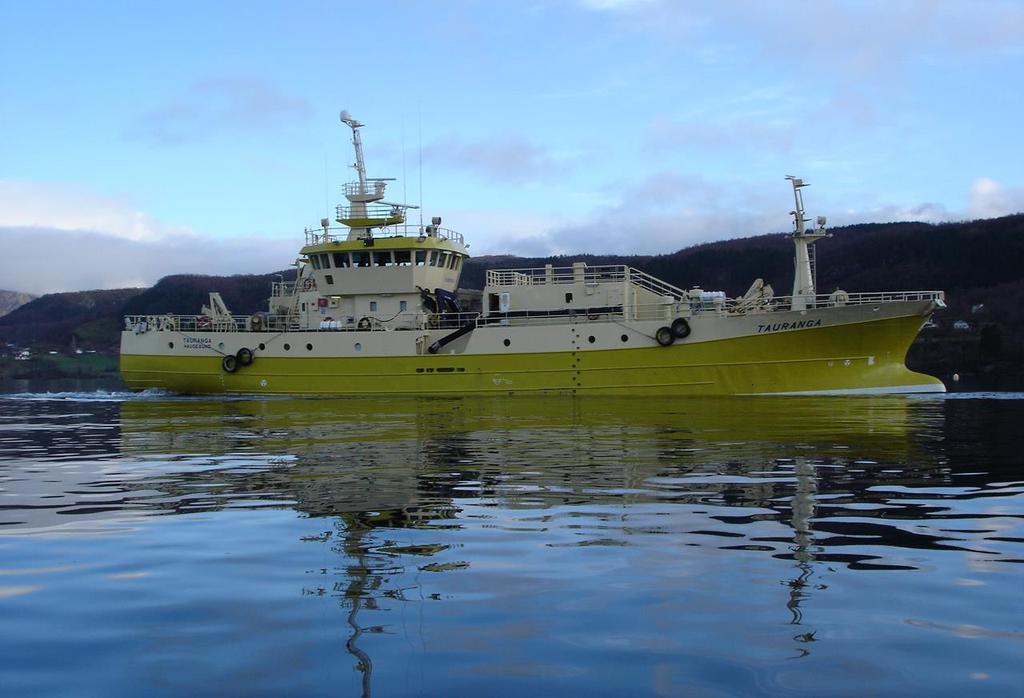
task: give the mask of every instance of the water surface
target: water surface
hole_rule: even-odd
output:
[[[955,398],[495,399],[206,399],[96,392],[0,395],[0,683],[10,695],[576,695],[1010,695],[1020,690],[1024,660],[1024,472],[1020,444],[1024,396],[962,395]]]

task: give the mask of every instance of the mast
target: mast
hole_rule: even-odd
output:
[[[817,218],[817,228],[807,232],[804,224],[810,220],[805,218],[801,189],[810,184],[791,175],[785,178],[792,183],[794,193],[795,209],[789,213],[794,216],[794,231],[791,236],[795,246],[795,256],[794,260],[795,270],[791,310],[801,310],[815,306],[815,288],[816,274],[813,245],[817,240],[828,236],[825,230],[826,219],[823,215]]]
[[[349,202],[349,206],[340,205],[337,209],[336,220],[350,228],[347,240],[362,239],[368,244],[372,244],[372,228],[405,223],[405,211],[409,206],[402,204],[392,204],[383,201],[387,182],[392,178],[367,178],[359,129],[364,125],[349,114],[346,109],[340,113],[340,121],[352,129],[352,142],[355,153],[355,162],[352,166],[357,172],[358,180],[344,185],[342,191]],[[379,201],[380,205],[369,205]]]
[[[340,114],[340,120],[351,128],[352,132],[352,142],[354,146],[356,161],[353,167],[357,170],[359,184],[359,194],[366,194],[366,182],[365,165],[362,148],[361,137],[358,129],[364,125],[355,119],[344,109]]]

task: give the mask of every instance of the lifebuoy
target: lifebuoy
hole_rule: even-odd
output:
[[[675,341],[675,337],[670,327],[664,326],[656,330],[655,338],[658,343],[663,346],[669,346]]]
[[[162,325],[162,329],[165,331],[176,331],[178,327],[177,319],[173,316],[167,315],[164,319]]]
[[[237,370],[238,364],[236,357],[232,355],[225,355],[222,360],[222,367],[225,372],[229,373],[233,373]]]
[[[263,318],[259,314],[250,316],[249,321],[249,327],[251,331],[258,332],[263,329]]]
[[[253,351],[248,348],[243,347],[236,352],[235,357],[237,364],[244,367],[252,364],[254,357]]]
[[[197,320],[197,328],[201,330],[206,330],[210,329],[212,323],[212,319],[206,315],[200,315]]]
[[[370,329],[372,325],[372,320],[368,317],[362,317],[357,324],[357,328],[360,330],[366,330]]]
[[[674,337],[678,339],[683,339],[689,336],[691,332],[691,328],[688,322],[685,318],[676,318],[671,325],[671,331]]]
[[[316,280],[312,277],[306,277],[303,282],[302,287],[304,291],[308,291],[312,290],[316,288]]]

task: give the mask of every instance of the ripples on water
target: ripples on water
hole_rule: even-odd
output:
[[[1008,695],[1020,690],[1024,641],[1021,432],[1024,400],[907,398],[674,400],[577,398],[326,400],[196,399],[149,393],[0,395],[0,683],[8,694],[522,695],[977,694]]]

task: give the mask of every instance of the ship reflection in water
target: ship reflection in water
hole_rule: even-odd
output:
[[[234,693],[378,695],[554,694],[661,695],[782,693],[1012,692],[1020,677],[1020,562],[1024,561],[1020,456],[1016,431],[1024,416],[1024,401],[905,398],[540,399],[210,400],[178,398],[57,400],[3,399],[0,537],[1,679],[25,692],[55,693],[85,679],[101,693]]]

